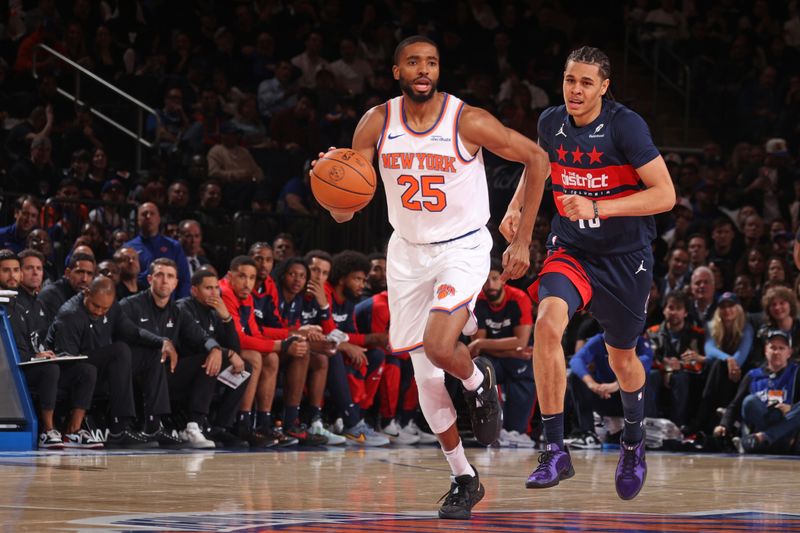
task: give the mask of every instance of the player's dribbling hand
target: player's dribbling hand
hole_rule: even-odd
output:
[[[592,201],[585,197],[578,195],[563,195],[557,199],[562,203],[562,210],[565,216],[574,222],[580,220],[591,220],[595,218]]]
[[[521,216],[521,210],[509,208],[505,214],[499,226],[499,230],[507,242],[511,242],[517,231]]]

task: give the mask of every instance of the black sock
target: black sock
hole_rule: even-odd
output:
[[[128,428],[130,424],[129,419],[126,417],[118,418],[120,417],[112,417],[111,424],[109,428],[109,432],[117,434]]]
[[[322,419],[322,408],[320,407],[313,406],[311,407],[310,408],[310,416],[309,421],[313,422],[318,419]]]
[[[289,428],[293,426],[299,422],[299,406],[291,406],[285,405],[284,408],[283,422],[286,427]]]
[[[147,415],[144,428],[144,432],[149,434],[153,434],[160,430],[161,426],[161,421],[159,415]]]
[[[256,411],[256,428],[262,428],[271,429],[273,426],[272,414],[268,411]]]
[[[239,411],[237,418],[237,431],[240,433],[249,433],[252,429],[252,419],[250,411]]]
[[[343,414],[343,424],[345,428],[349,428],[355,426],[359,422],[360,418],[360,409],[358,405],[352,403],[348,405]]]
[[[623,406],[624,420],[624,427],[622,435],[622,440],[629,444],[635,444],[640,442],[643,438],[644,404],[644,385],[639,390],[631,392],[626,392],[620,389],[620,393]]]
[[[542,419],[544,430],[545,441],[550,444],[557,444],[562,449],[564,448],[564,444],[563,440],[564,436],[564,414],[562,410],[560,413],[548,415],[542,414]]]
[[[405,427],[414,417],[415,411],[413,410],[400,410],[398,421],[401,427]]]

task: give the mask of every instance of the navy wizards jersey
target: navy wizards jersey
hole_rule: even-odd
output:
[[[635,170],[655,159],[659,153],[652,140],[648,127],[640,116],[621,104],[604,99],[600,115],[591,123],[582,127],[574,126],[564,105],[549,108],[541,114],[538,125],[539,144],[549,155],[553,194],[559,212],[553,217],[551,234],[548,240],[548,248],[563,248],[604,255],[628,253],[649,246],[656,236],[655,222],[651,216],[619,217],[572,221],[563,216],[560,196],[574,194],[600,201],[628,196],[646,188]]]

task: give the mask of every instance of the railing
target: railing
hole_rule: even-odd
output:
[[[58,86],[58,93],[79,105],[87,105],[92,114],[136,141],[136,171],[142,171],[142,147],[152,148],[156,145],[143,137],[145,124],[144,119],[145,113],[155,117],[156,125],[160,127],[160,117],[156,111],[142,102],[99,77],[87,69],[47,45],[40,44],[34,49],[32,74],[34,79],[38,79],[40,75],[37,68],[39,54],[43,52],[55,57],[63,64],[71,67],[74,74],[74,95]],[[89,105],[81,99],[81,84],[82,76],[87,77],[125,100],[136,108],[137,116],[135,131],[121,124],[101,111]]]
[[[692,82],[692,72],[690,66],[668,46],[658,39],[650,41],[653,45],[651,49],[646,50],[641,47],[632,34],[631,25],[626,22],[625,29],[625,36],[623,74],[623,94],[627,93],[628,71],[631,53],[650,69],[652,76],[652,98],[654,129],[659,130],[661,126],[658,111],[661,85],[665,86],[683,99],[682,134],[682,143],[687,144],[689,140],[689,123],[691,104]],[[683,80],[675,80],[673,76],[661,67],[665,57],[677,69],[676,73],[683,76]]]

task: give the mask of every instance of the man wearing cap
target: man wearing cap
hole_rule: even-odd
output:
[[[238,205],[228,206],[239,209],[249,208],[249,199],[256,190],[255,183],[262,181],[264,177],[264,173],[248,150],[240,145],[240,131],[232,122],[227,121],[220,127],[221,143],[213,146],[209,151],[207,156],[209,177],[219,179],[223,184],[223,198]],[[248,200],[244,206],[243,200]]]
[[[789,361],[791,354],[791,339],[787,333],[779,329],[773,329],[768,332],[764,353],[766,360],[765,364],[748,372],[741,382],[735,397],[726,410],[719,425],[714,429],[714,435],[718,437],[732,436],[734,423],[740,419],[752,431],[741,439],[744,452],[753,453],[765,452],[782,453],[788,452],[800,428],[800,368],[797,363]]]

